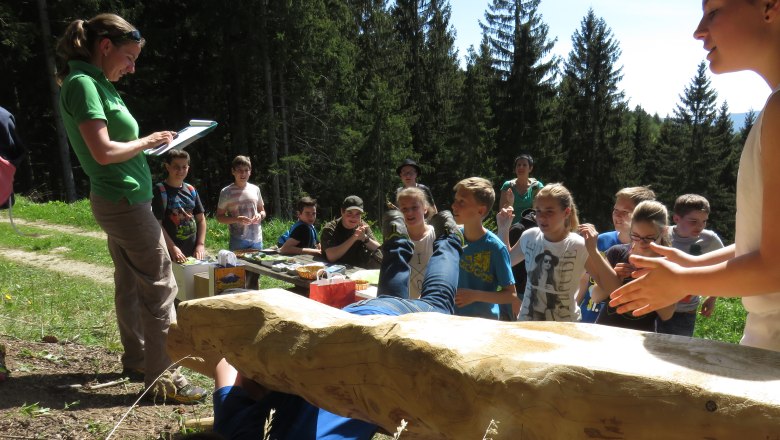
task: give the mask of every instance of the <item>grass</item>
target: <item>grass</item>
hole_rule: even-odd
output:
[[[11,248],[30,252],[47,253],[55,250],[64,258],[109,267],[113,265],[104,239],[95,238],[59,233],[51,230],[29,226],[22,226],[21,231],[28,235],[21,236],[16,234],[8,223],[1,223],[0,228],[0,247]]]
[[[83,199],[70,204],[58,201],[42,203],[35,203],[25,197],[17,195],[13,210],[14,217],[21,218],[27,220],[37,220],[55,224],[67,225],[91,231],[100,231],[100,228],[95,221],[90,208],[89,200]]]
[[[707,319],[701,315],[697,315],[697,320],[694,335],[696,337],[733,343],[739,343],[744,329],[747,312],[745,311],[740,298],[721,298],[716,301],[716,306],[711,317]]]
[[[108,284],[100,284],[84,278],[68,276],[55,272],[46,271],[0,258],[0,333],[32,341],[39,341],[44,336],[50,335],[62,340],[77,340],[81,343],[89,345],[98,345],[114,349],[120,348],[113,303],[113,287]]]
[[[72,226],[91,231],[101,231],[92,214],[89,202],[86,198],[70,204],[57,201],[42,203],[34,203],[28,198],[16,195],[16,203],[13,208],[14,217],[32,221],[41,221],[52,224]],[[209,251],[223,249],[227,249],[229,240],[228,227],[219,223],[212,217],[207,217],[207,231],[206,244]],[[262,224],[265,247],[269,247],[276,244],[278,237],[292,225],[295,221],[275,218],[268,218]],[[375,235],[381,243],[381,233],[379,224],[369,221]],[[24,226],[23,232],[27,233],[28,227]],[[320,224],[325,222],[320,218]]]

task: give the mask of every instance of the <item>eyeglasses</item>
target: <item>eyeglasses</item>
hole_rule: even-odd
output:
[[[637,242],[641,241],[647,244],[649,244],[655,242],[658,238],[658,236],[644,236],[644,237],[634,233],[630,233],[630,239],[633,241]]]

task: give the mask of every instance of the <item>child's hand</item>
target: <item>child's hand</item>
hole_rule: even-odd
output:
[[[243,225],[249,225],[253,224],[254,220],[253,221],[254,217],[252,218],[251,218],[244,216],[238,216],[236,217],[237,223],[241,223]]]
[[[618,277],[621,279],[631,278],[631,274],[636,270],[634,266],[628,263],[617,263],[614,269]]]
[[[186,262],[187,258],[183,253],[178,247],[174,245],[172,249],[169,249],[169,252],[173,260],[178,263],[182,263]]]
[[[594,225],[587,223],[579,225],[578,232],[585,240],[586,247],[593,250],[597,248],[598,235],[599,235]]]
[[[205,246],[201,244],[197,244],[195,248],[193,253],[193,257],[199,260],[203,260],[205,258],[206,254],[205,250]]]
[[[706,298],[702,303],[699,313],[703,316],[709,318],[714,310],[717,298],[717,297],[712,296]]]
[[[502,208],[511,207],[513,207],[514,201],[514,194],[511,186],[510,186],[505,190],[503,192],[503,204]]]
[[[514,211],[513,207],[509,206],[501,209],[497,214],[496,217],[497,228],[500,230],[504,229],[508,229],[511,225],[511,223],[514,218]]]
[[[458,288],[454,299],[455,305],[459,307],[463,307],[472,303],[476,301],[473,294],[469,289]]]
[[[654,258],[632,255],[629,260],[637,268],[631,275],[637,279],[620,287],[610,294],[609,306],[617,308],[617,312],[621,314],[633,311],[633,316],[641,316],[651,312],[676,303],[689,294],[681,284],[680,279],[685,273],[686,269],[664,258]],[[658,248],[667,249],[660,246]]]
[[[362,224],[356,228],[354,235],[358,241],[364,241],[366,237],[366,232],[368,228],[368,225],[364,224]]]
[[[655,243],[650,243],[651,249],[657,254],[683,267],[694,267],[698,265],[696,261],[697,257],[686,253],[675,248],[662,246]]]

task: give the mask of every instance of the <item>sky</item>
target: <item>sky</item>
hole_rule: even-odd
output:
[[[702,43],[691,36],[701,17],[701,1],[694,0],[542,0],[539,9],[543,20],[549,27],[548,39],[558,38],[553,51],[565,60],[572,47],[571,38],[580,25],[589,8],[593,8],[595,15],[604,19],[619,44],[622,54],[617,65],[623,67],[623,79],[620,86],[625,92],[630,108],[640,105],[649,113],[664,117],[672,113],[684,89],[695,75],[698,65],[706,56]],[[718,107],[726,100],[732,113],[742,113],[751,110],[760,111],[771,89],[756,73],[744,72],[714,75],[708,71],[714,88],[718,94]],[[462,61],[470,45],[478,48],[482,36],[479,21],[485,23],[484,14],[491,0],[450,0],[452,12],[451,24],[456,30],[456,46]]]

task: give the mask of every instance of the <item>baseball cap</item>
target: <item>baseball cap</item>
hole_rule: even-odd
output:
[[[346,210],[355,209],[359,210],[360,212],[364,212],[363,206],[363,202],[361,198],[355,195],[351,195],[346,197],[343,202],[341,208],[346,211]]]

